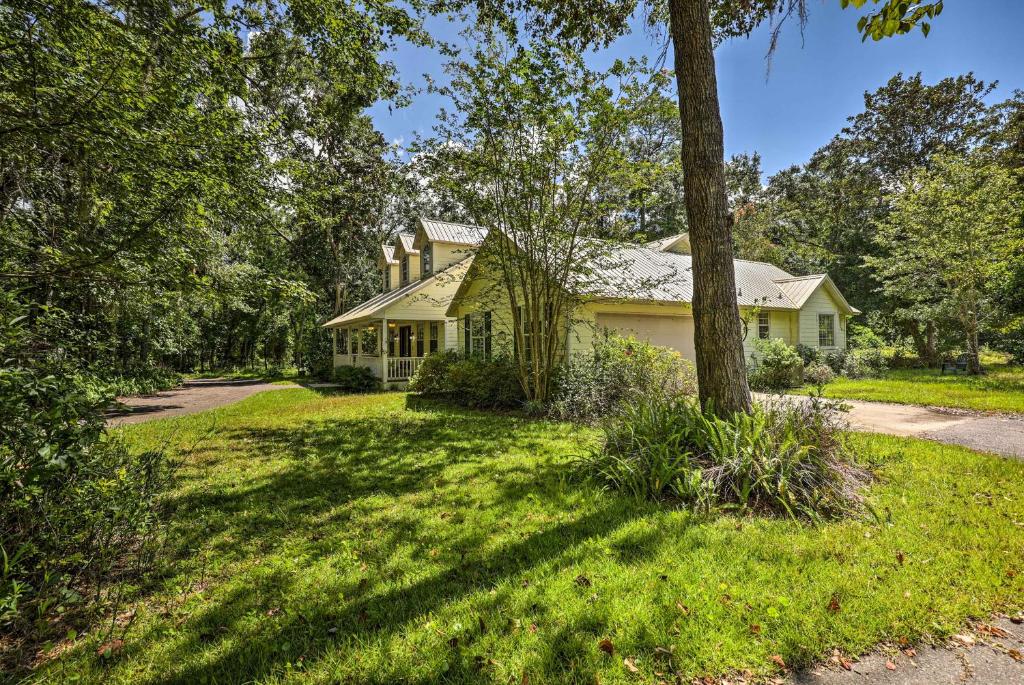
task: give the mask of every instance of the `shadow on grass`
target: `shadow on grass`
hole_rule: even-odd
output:
[[[474,605],[497,603],[487,592],[565,554],[568,549],[588,540],[605,537],[644,512],[644,508],[613,496],[582,514],[564,510],[561,500],[571,479],[565,460],[533,458],[569,433],[565,427],[521,417],[451,409],[437,403],[411,398],[407,404],[417,412],[396,410],[363,417],[330,416],[289,427],[238,424],[222,432],[216,445],[197,455],[200,466],[208,460],[226,468],[243,460],[254,460],[253,476],[242,466],[235,482],[215,487],[205,482],[205,467],[197,469],[190,485],[171,502],[177,522],[174,553],[182,561],[199,551],[223,559],[279,559],[266,570],[251,571],[254,586],[236,587],[187,618],[187,639],[176,641],[169,659],[182,666],[153,680],[160,683],[253,681],[276,676],[300,662],[307,669],[329,651],[399,638],[418,620],[473,595]],[[417,568],[409,582],[381,576],[345,577],[343,570],[316,589],[317,599],[292,612],[285,603],[301,593],[303,564],[355,562],[340,553],[355,538],[363,562],[375,569],[387,568],[392,554],[402,545]],[[522,512],[523,501],[537,502],[536,510],[567,514],[494,541],[507,518]],[[567,635],[552,641],[542,659],[555,672],[583,648]],[[480,676],[481,664],[453,649],[445,680],[468,680]],[[652,554],[659,541],[653,538],[615,547],[619,555],[641,557]],[[162,638],[154,633],[132,642],[121,657],[144,660],[147,647]],[[499,514],[496,525],[476,525],[472,519],[482,508]],[[304,560],[290,572],[280,572],[281,558],[293,555]],[[260,472],[254,462],[269,459],[283,466]],[[282,601],[282,613],[267,618],[268,602]],[[471,483],[487,483],[486,493],[472,487]],[[452,516],[439,526],[438,516]]]

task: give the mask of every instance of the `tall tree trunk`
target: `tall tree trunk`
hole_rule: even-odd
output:
[[[694,286],[693,304],[695,331],[696,365],[701,405],[723,415],[751,411],[751,398],[746,376],[734,270],[732,236],[724,172],[724,141],[718,96],[709,0],[670,0],[670,28],[673,46],[682,129],[682,161],[685,199],[692,255]]]
[[[936,339],[936,327],[934,321],[930,320],[926,322],[925,329],[926,338],[925,341],[925,359],[929,369],[938,366],[938,357]]]

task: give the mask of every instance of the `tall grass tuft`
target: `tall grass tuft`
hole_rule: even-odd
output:
[[[581,470],[611,488],[640,499],[675,500],[691,508],[705,511],[718,507],[812,519],[835,518],[859,508],[859,490],[866,481],[867,473],[855,465],[842,437],[845,424],[836,406],[819,398],[759,405],[750,413],[723,417],[704,410],[692,399],[651,395],[627,406],[604,423],[605,443],[581,459]]]

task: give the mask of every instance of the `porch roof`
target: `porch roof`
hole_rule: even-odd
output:
[[[445,269],[426,278],[414,281],[404,286],[378,295],[364,302],[352,309],[324,323],[322,327],[333,328],[364,323],[368,321],[381,320],[386,314],[387,309],[443,278],[451,278],[454,270],[460,267],[464,267],[471,257],[467,258]],[[424,314],[416,314],[415,320],[445,320],[447,305],[439,305],[436,309],[436,313]]]

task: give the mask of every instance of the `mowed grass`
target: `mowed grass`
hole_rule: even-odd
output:
[[[326,396],[303,388],[268,392],[214,412],[132,426],[125,431],[138,447],[167,443],[185,460],[169,502],[174,514],[165,575],[143,591],[138,613],[121,650],[108,660],[98,657],[99,629],[58,647],[34,675],[39,680],[128,683],[585,683],[650,682],[748,669],[761,674],[778,672],[773,654],[796,668],[826,658],[834,648],[857,654],[883,640],[937,638],[959,630],[964,620],[1024,603],[1024,463],[919,441],[856,435],[855,446],[879,464],[879,478],[867,494],[875,515],[817,527],[792,521],[728,516],[698,520],[681,511],[634,502],[577,481],[571,461],[596,435],[565,424],[419,405],[406,395]],[[607,638],[612,655],[599,647]]]
[[[912,369],[890,370],[882,378],[856,379],[838,377],[825,387],[825,396],[833,398],[864,400],[988,411],[1024,413],[1024,366],[1012,366],[1005,364],[985,366],[985,374],[981,376],[942,374],[936,369]],[[806,387],[797,392],[807,394],[812,388]]]

